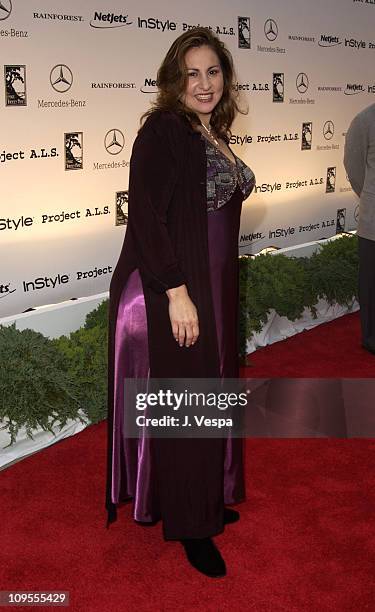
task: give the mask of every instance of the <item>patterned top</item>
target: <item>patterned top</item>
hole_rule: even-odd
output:
[[[238,185],[245,199],[249,196],[253,189],[255,184],[255,177],[252,171],[242,160],[235,156],[235,164],[228,159],[228,157],[212,144],[202,135],[205,142],[207,159],[207,211],[209,212],[217,210],[226,204],[230,199]]]

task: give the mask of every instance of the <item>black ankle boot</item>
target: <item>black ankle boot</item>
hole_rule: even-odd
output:
[[[184,547],[187,558],[193,567],[202,573],[210,577],[221,577],[226,575],[226,568],[225,563],[219,551],[211,538],[204,538],[200,539],[184,539],[180,541]]]
[[[236,522],[239,520],[240,516],[239,512],[230,508],[225,507],[224,510],[224,524],[227,524]]]

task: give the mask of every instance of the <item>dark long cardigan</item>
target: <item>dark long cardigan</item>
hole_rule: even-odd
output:
[[[112,458],[112,437],[114,394],[114,346],[117,311],[122,291],[131,272],[138,267],[142,279],[147,317],[150,370],[150,377],[167,378],[216,378],[220,377],[219,358],[212,294],[210,285],[207,220],[206,179],[206,158],[205,147],[199,133],[193,129],[187,119],[175,113],[157,110],[146,121],[134,142],[130,164],[129,197],[129,221],[121,254],[113,275],[110,288],[109,328],[108,405],[108,429],[106,507],[108,512],[108,524],[116,520],[116,505],[111,502]],[[173,337],[168,311],[167,289],[179,286],[184,282],[187,286],[189,294],[198,311],[200,335],[195,346],[181,348]]]

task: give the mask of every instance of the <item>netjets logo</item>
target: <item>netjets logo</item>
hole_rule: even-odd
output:
[[[149,78],[145,78],[144,81],[144,85],[139,90],[143,93],[155,93],[157,90],[157,81],[154,79]]]
[[[267,39],[271,42],[272,42],[277,39],[278,33],[278,27],[276,21],[272,19],[267,19],[264,25],[264,32]]]
[[[6,93],[6,106],[26,106],[27,103],[26,98],[26,65],[4,65],[4,73]]]
[[[329,120],[325,122],[323,128],[323,135],[326,140],[330,140],[333,138],[334,134],[334,123],[330,120]]]
[[[134,22],[129,21],[129,16],[120,14],[119,15],[112,13],[104,13],[95,11],[94,16],[89,25],[94,28],[104,29],[107,28],[116,28],[128,26]]]
[[[301,149],[302,150],[311,150],[312,146],[312,122],[304,122],[302,125]]]
[[[338,36],[327,35],[325,34],[321,34],[321,37],[318,43],[319,46],[324,47],[331,47],[336,46],[342,44]]]
[[[244,49],[251,49],[251,38],[250,21],[250,17],[238,17],[238,47]]]
[[[305,94],[308,89],[309,85],[309,81],[307,75],[304,73],[300,73],[297,75],[296,82],[296,87],[299,93],[301,94]]]
[[[83,168],[83,132],[76,132],[72,133],[65,133],[64,136],[65,164],[65,170],[79,170]]]
[[[128,191],[120,191],[116,193],[116,216],[115,225],[117,226],[126,225],[128,222]]]
[[[1,284],[0,282],[0,299],[3,298],[7,297],[16,291],[16,289],[10,289],[10,283],[6,284]]]
[[[284,73],[273,73],[273,102],[284,102]]]
[[[109,154],[116,155],[120,153],[124,149],[125,139],[123,133],[117,129],[110,129],[105,136],[104,143],[106,150]]]
[[[364,92],[364,87],[362,84],[348,83],[344,92],[345,95],[355,95]]]
[[[10,15],[12,11],[12,1],[10,0],[2,0],[4,1],[0,1],[0,21],[7,19]]]
[[[54,90],[60,93],[64,93],[70,89],[72,85],[73,81],[73,76],[72,72],[69,67],[63,64],[58,64],[51,69],[50,76],[50,83]]]
[[[335,192],[336,178],[336,167],[328,167],[327,169],[326,184],[326,193],[331,193]]]

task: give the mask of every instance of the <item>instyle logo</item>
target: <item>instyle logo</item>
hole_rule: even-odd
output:
[[[96,11],[94,13],[94,18],[90,22],[90,26],[94,28],[101,29],[118,28],[132,25],[133,22],[129,20],[129,15],[125,15],[112,13],[104,13]]]
[[[169,31],[175,31],[177,28],[177,23],[168,19],[164,21],[157,18],[149,17],[151,18],[142,18],[138,17],[137,22],[138,28],[150,29],[151,30],[161,30],[162,32]]]
[[[320,41],[319,39],[318,45],[322,47],[331,47],[336,46],[342,44],[342,42],[338,36],[334,36],[325,34],[321,34]]]
[[[238,47],[242,49],[251,49],[251,40],[250,17],[242,17],[238,16]]]
[[[68,91],[71,87],[73,82],[73,76],[72,72],[68,66],[64,64],[58,64],[51,69],[50,76],[50,83],[54,90],[60,93],[64,93]]]
[[[276,191],[280,191],[282,187],[281,183],[275,182],[273,184],[267,183],[263,183],[259,185],[255,185],[254,189],[255,193],[273,193]]]
[[[290,226],[286,227],[288,228],[278,228],[274,230],[269,230],[269,239],[280,238],[285,238],[291,236],[295,233],[295,228]]]
[[[35,220],[31,217],[26,217],[22,216],[15,219],[9,217],[0,219],[0,232],[3,230],[11,230],[16,231],[25,227],[31,227]]]
[[[352,38],[350,39],[345,39],[344,43],[345,45],[345,47],[349,47],[357,49],[366,49],[366,42],[362,40],[358,41],[357,39]]]
[[[17,290],[15,289],[10,290],[10,283],[6,284],[1,284],[0,282],[0,299],[8,297],[13,293]]]
[[[24,292],[27,293],[27,292],[41,290],[46,288],[50,288],[54,289],[61,285],[69,283],[69,275],[60,273],[53,277],[38,277],[32,280],[27,280],[22,282]]]
[[[250,135],[246,134],[241,136],[239,135],[232,134],[230,140],[230,144],[234,145],[238,145],[242,146],[246,144],[251,144],[253,141],[253,137]]]
[[[278,27],[276,22],[274,19],[268,18],[270,19],[267,19],[264,25],[264,33],[267,39],[271,42],[272,42],[277,39],[278,33]]]
[[[12,0],[2,0],[0,3],[0,21],[7,19],[10,15],[12,11]]]
[[[26,65],[4,65],[4,73],[6,96],[6,106],[8,107],[27,106],[26,91]]]

